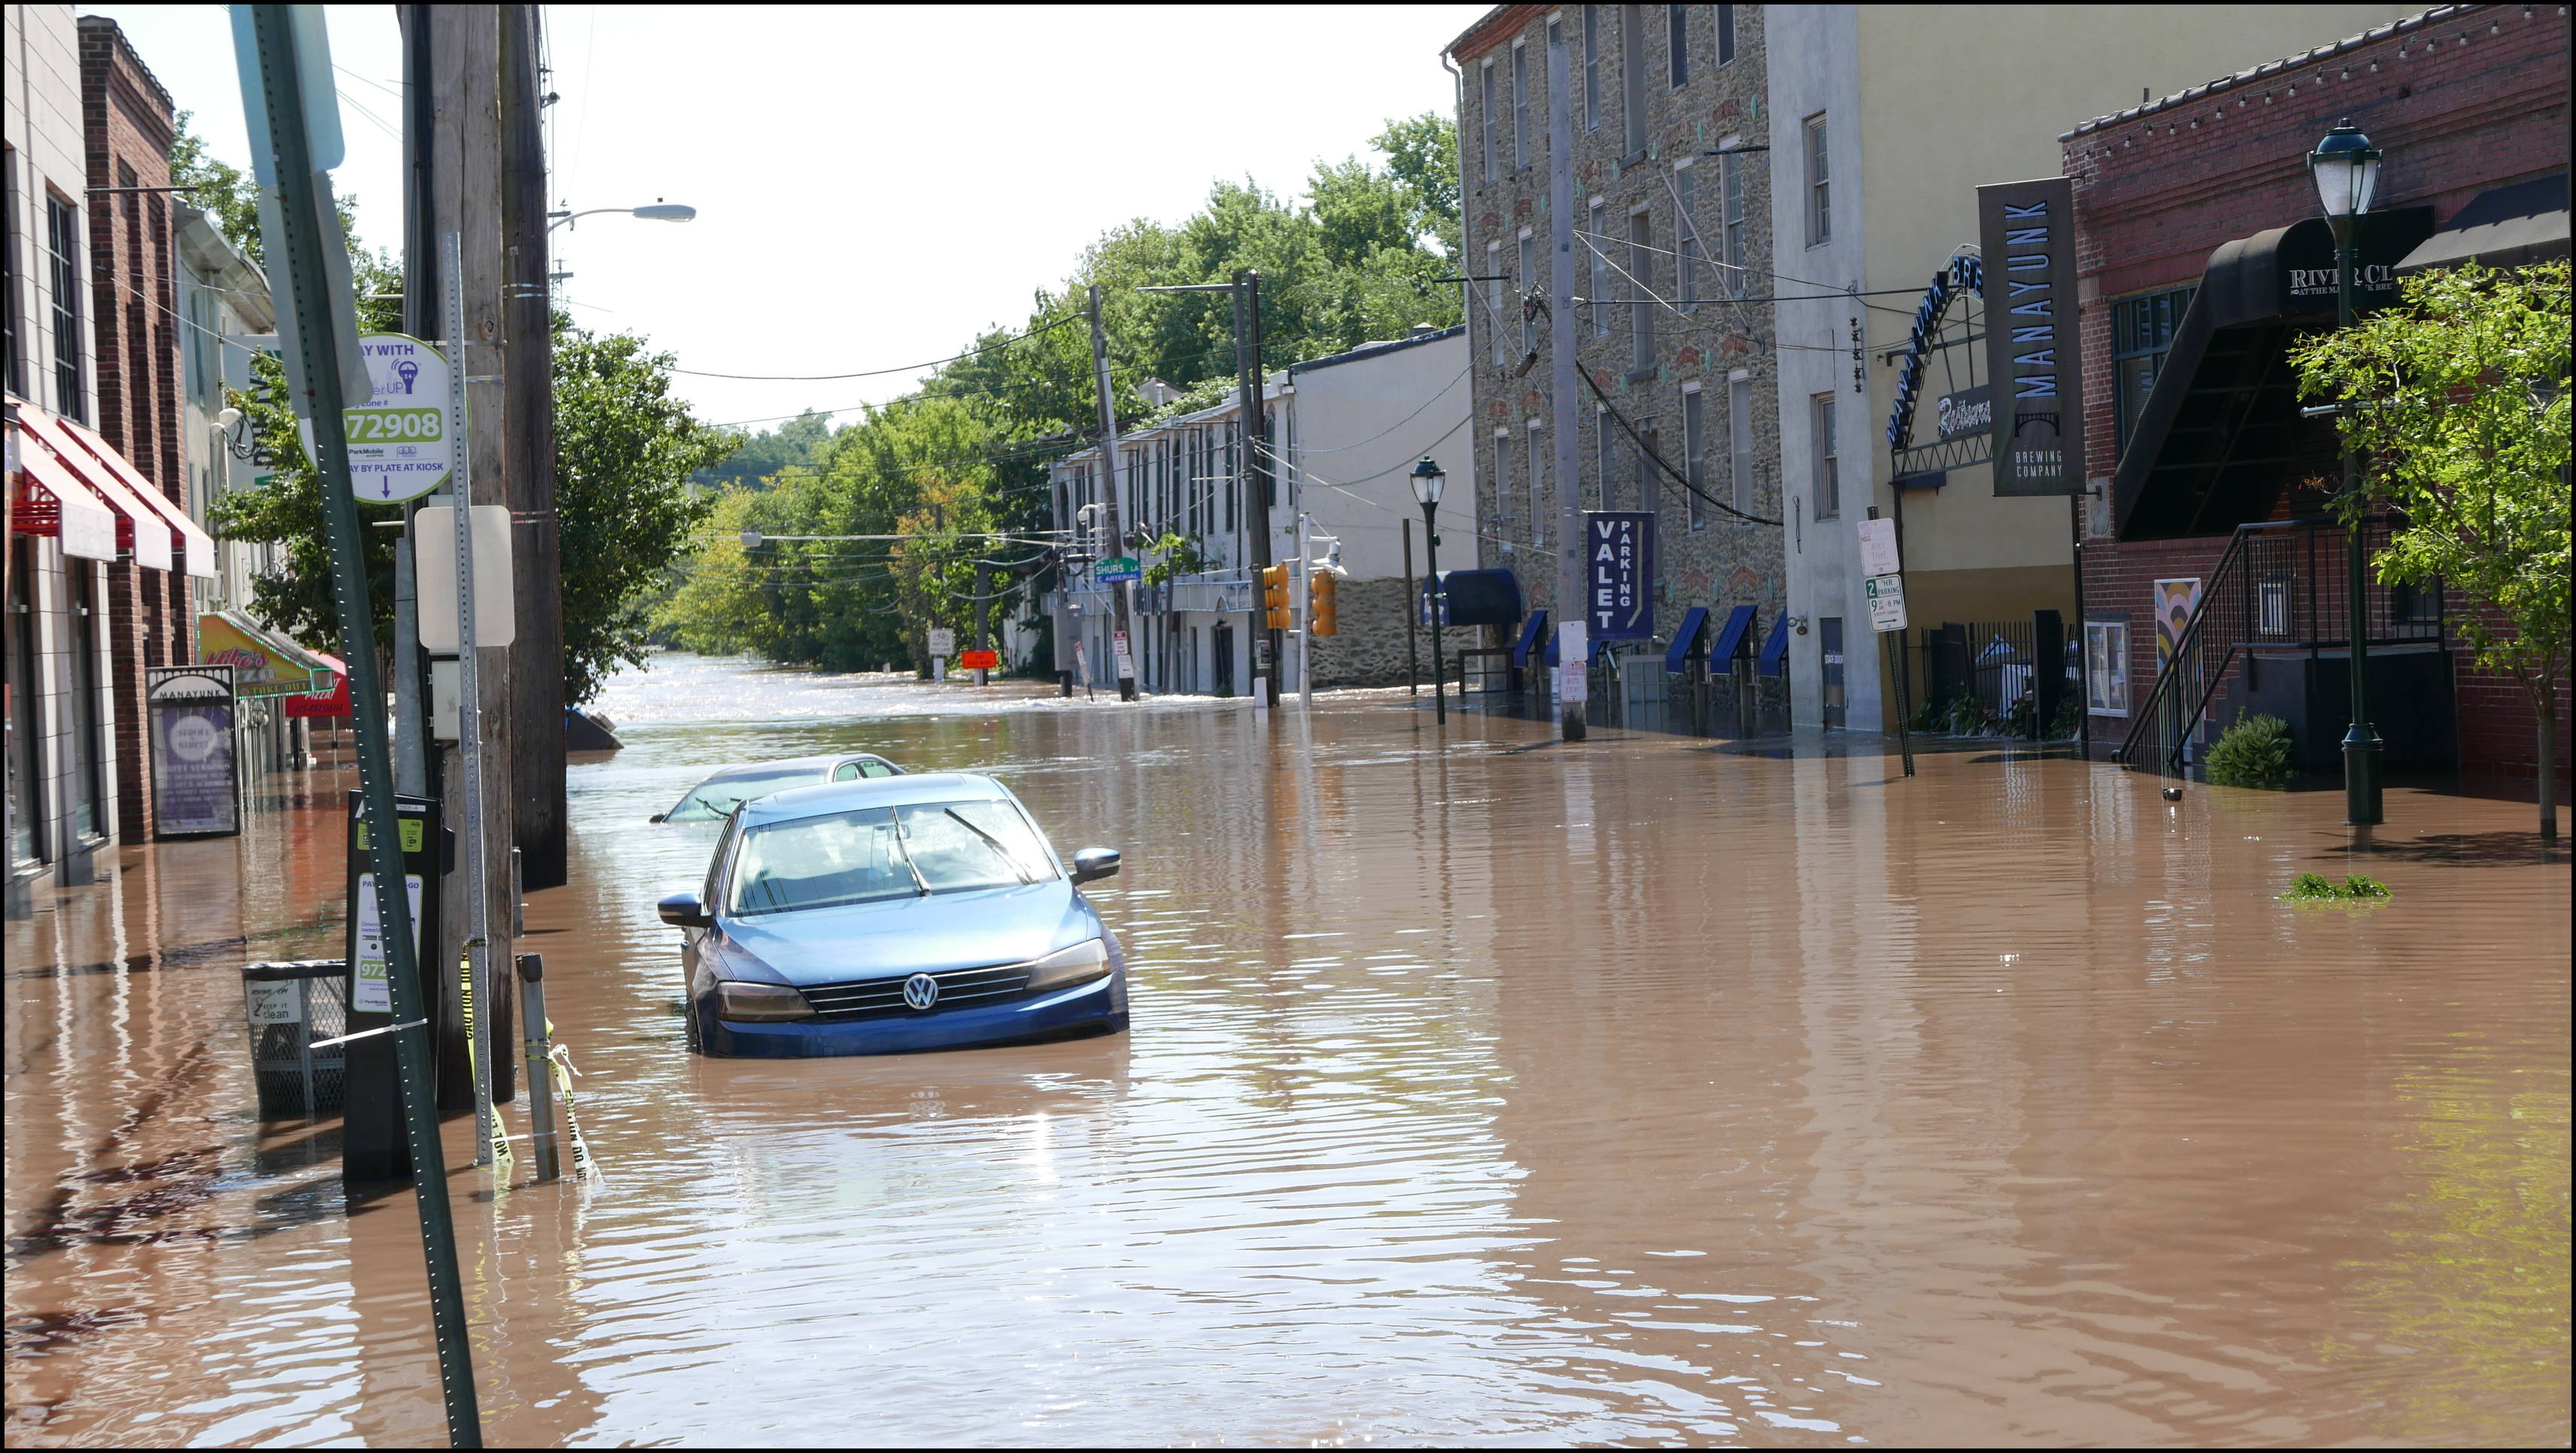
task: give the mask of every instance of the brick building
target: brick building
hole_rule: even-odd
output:
[[[2360,236],[2363,305],[2391,302],[2405,272],[2473,257],[2501,265],[2566,251],[2569,32],[2565,6],[2468,5],[2437,8],[2086,123],[2060,138],[2077,208],[2086,410],[2093,487],[2082,554],[2089,702],[2097,750],[2141,760],[2192,755],[2237,714],[2265,709],[2291,722],[2306,766],[2331,772],[2348,713],[2347,537],[2324,519],[2342,473],[2332,424],[2300,418],[2284,354],[2302,335],[2334,325],[2333,254],[2304,158],[2330,128],[2347,117],[2386,152],[2377,195]],[[2455,623],[2471,602],[2373,584],[2369,587],[2372,711],[2391,762],[2529,776],[2537,756],[2535,716],[2520,687],[2479,670],[2460,646]],[[2156,623],[2160,602],[2179,614],[2197,602],[2204,629],[2169,670]],[[2480,251],[2499,232],[2515,239],[2503,252]],[[2569,717],[2563,681],[2557,720]]]
[[[1555,609],[1558,516],[1547,320],[1523,304],[1549,290],[1549,30],[1561,26],[1571,110],[1577,360],[1576,444],[1582,508],[1657,511],[1657,628],[1668,636],[1689,606],[1755,606],[1762,633],[1771,630],[1785,602],[1783,515],[1770,309],[1771,171],[1766,161],[1764,6],[1501,5],[1448,47],[1464,78],[1459,123],[1466,270],[1485,279],[1469,291],[1480,564],[1515,571],[1530,609]]]
[[[110,18],[85,15],[78,20],[83,131],[92,205],[89,209],[90,278],[96,358],[94,428],[162,497],[184,509],[188,496],[182,441],[183,402],[169,152],[176,128],[176,106]],[[109,566],[105,594],[115,711],[116,811],[123,837],[149,835],[152,818],[143,668],[193,660],[193,619],[186,568],[154,569],[132,558]]]

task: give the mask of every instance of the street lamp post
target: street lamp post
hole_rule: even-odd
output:
[[[1426,454],[1411,471],[1412,489],[1425,517],[1426,559],[1429,588],[1424,597],[1430,606],[1430,632],[1433,643],[1435,720],[1445,724],[1445,666],[1443,662],[1442,629],[1445,624],[1445,596],[1437,566],[1436,511],[1445,485],[1445,472]]]
[[[2348,521],[2348,581],[2350,724],[2343,744],[2349,824],[2368,825],[2382,821],[2381,763],[2384,743],[2370,724],[2367,699],[2367,503],[2362,493],[2360,460],[2347,443],[2341,450]],[[2329,132],[2307,159],[2337,250],[2337,329],[2348,329],[2354,325],[2358,219],[2369,210],[2383,154],[2347,119]]]
[[[658,200],[645,206],[596,208],[579,211],[560,211],[550,215],[549,232],[571,224],[580,217],[613,213],[633,216],[639,219],[675,222],[690,222],[696,215],[696,208],[686,204],[670,204]]]

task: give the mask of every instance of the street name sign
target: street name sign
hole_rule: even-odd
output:
[[[372,389],[367,403],[344,410],[352,494],[359,499],[377,503],[409,500],[434,492],[448,481],[453,465],[453,443],[447,431],[446,403],[450,387],[449,364],[432,344],[401,334],[369,334],[359,341]]]
[[[1109,584],[1133,581],[1141,578],[1140,563],[1134,557],[1112,557],[1098,561],[1093,568],[1093,577],[1096,583]]]

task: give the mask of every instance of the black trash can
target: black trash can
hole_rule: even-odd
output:
[[[316,1051],[314,1042],[334,1039],[347,1032],[348,970],[344,960],[260,962],[244,966],[242,974],[260,1117],[264,1119],[315,1118],[339,1113],[343,1106],[346,1071],[345,1045],[334,1044]]]

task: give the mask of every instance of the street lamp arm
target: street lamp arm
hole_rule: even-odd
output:
[[[611,213],[630,215],[641,219],[686,222],[694,219],[697,210],[691,205],[658,203],[637,207],[604,207],[556,214],[549,224],[548,232],[567,226],[581,217]]]

